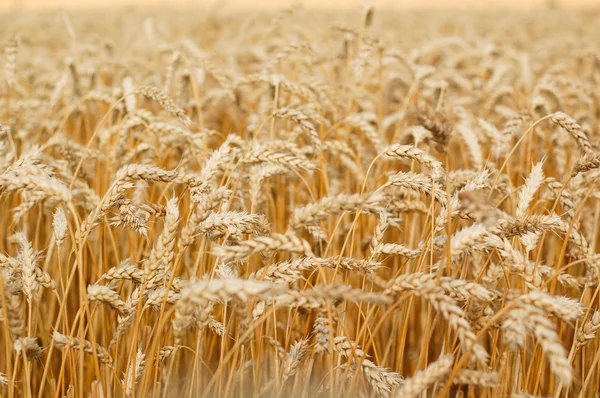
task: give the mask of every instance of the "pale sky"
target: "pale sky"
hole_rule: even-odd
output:
[[[87,8],[110,7],[127,5],[156,7],[161,6],[209,6],[218,4],[227,8],[280,8],[293,4],[295,0],[166,0],[25,0],[0,0],[0,8],[5,9],[12,4],[19,4],[28,8]],[[489,7],[518,8],[527,8],[542,6],[552,0],[370,0],[377,6],[383,7],[414,8],[438,8],[442,7],[449,8],[455,7],[480,9]],[[354,8],[362,4],[364,0],[300,0],[299,2],[307,7]],[[593,6],[600,7],[600,0],[553,0],[557,4],[567,7]]]

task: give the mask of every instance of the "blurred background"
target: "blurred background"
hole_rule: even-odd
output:
[[[288,6],[295,3],[299,3],[307,7],[346,8],[353,8],[361,5],[363,0],[304,0],[300,1],[288,0],[0,0],[0,9],[5,10],[17,8],[39,9],[74,8],[96,8],[132,6],[136,7],[162,7],[167,6],[190,7],[208,7],[215,6],[241,9],[248,8],[279,8]],[[509,8],[562,7],[568,8],[591,7],[600,7],[600,0],[418,0],[370,0],[379,7],[414,8],[467,8],[471,9],[494,8]]]

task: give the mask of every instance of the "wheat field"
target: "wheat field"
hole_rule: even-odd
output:
[[[4,72],[0,77],[0,305],[0,395],[16,397],[592,397],[600,388],[600,256],[598,252],[600,225],[600,11],[572,12],[554,9],[519,12],[388,11],[368,5],[346,13],[309,10],[298,6],[277,11],[241,13],[216,9],[190,12],[155,11],[10,13],[1,15]]]

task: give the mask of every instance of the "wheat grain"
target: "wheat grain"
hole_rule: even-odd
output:
[[[60,349],[68,348],[78,350],[82,350],[91,355],[96,355],[101,364],[112,365],[112,358],[109,352],[106,348],[96,345],[95,346],[90,342],[86,340],[80,340],[75,337],[69,337],[58,332],[54,331],[52,336],[55,346]]]
[[[557,112],[551,115],[551,121],[561,127],[570,134],[577,143],[580,149],[584,154],[590,152],[592,148],[591,144],[582,129],[573,118],[566,114],[562,112]]]
[[[446,355],[439,358],[425,369],[418,372],[411,378],[406,380],[399,391],[396,394],[397,397],[413,397],[417,396],[429,388],[436,383],[442,382],[451,370],[453,359],[451,355]]]
[[[122,316],[127,316],[131,310],[127,303],[120,299],[119,295],[116,292],[105,286],[95,285],[89,285],[87,291],[88,299],[90,302],[97,301],[107,305],[111,308],[116,311]]]

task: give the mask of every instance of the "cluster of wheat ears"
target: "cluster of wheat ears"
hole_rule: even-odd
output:
[[[249,396],[258,397],[589,396],[600,388],[600,257],[597,253],[600,229],[600,89],[599,15],[544,11],[518,14],[388,13],[369,6],[348,15],[312,12],[298,7],[276,12],[238,15],[215,10],[198,13],[39,14],[3,15],[4,61],[0,100],[0,299],[0,393],[9,397],[74,397]]]

